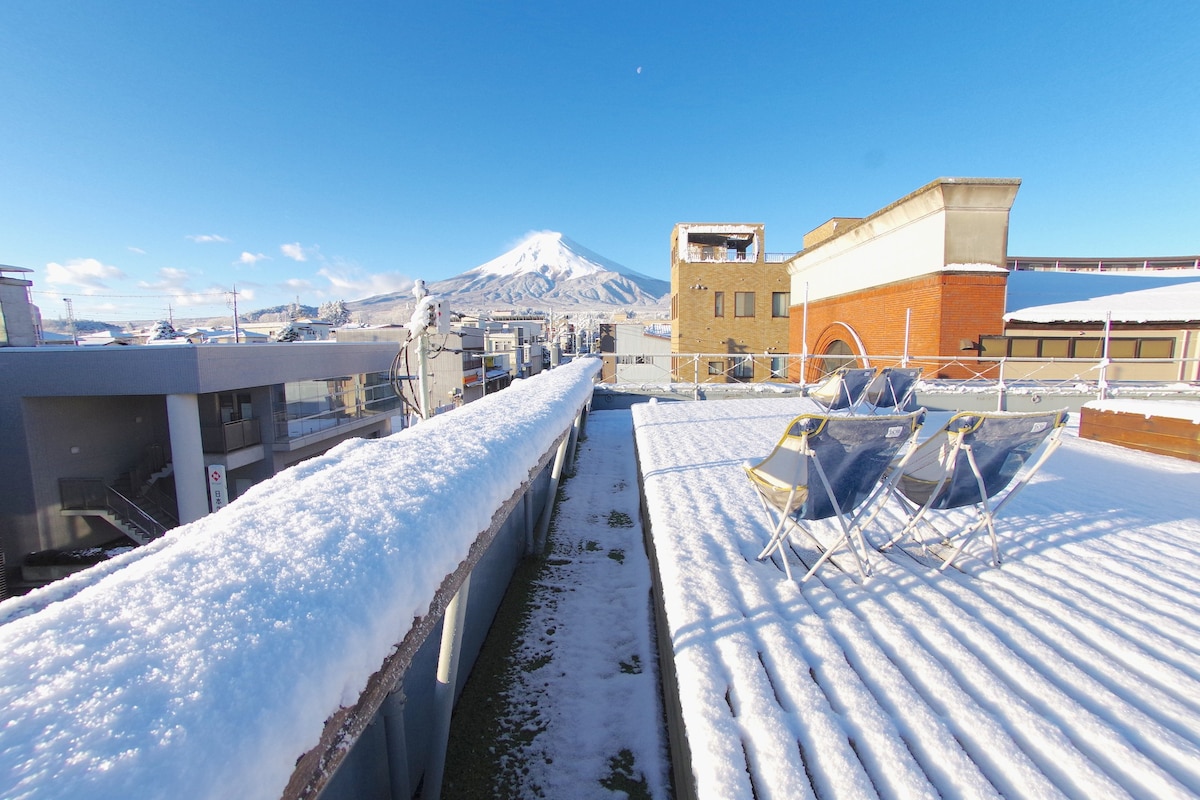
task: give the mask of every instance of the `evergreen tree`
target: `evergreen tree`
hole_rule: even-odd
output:
[[[170,321],[166,320],[161,320],[156,322],[150,339],[155,341],[172,339],[177,337],[178,335]]]
[[[349,322],[351,315],[343,300],[336,300],[327,302],[321,304],[318,310],[317,316],[321,319],[328,322],[334,326],[342,326]]]
[[[287,322],[276,335],[276,341],[281,342],[293,342],[301,339],[301,333],[291,322]]]

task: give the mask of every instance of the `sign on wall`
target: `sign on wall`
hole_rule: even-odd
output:
[[[225,465],[213,464],[206,467],[211,510],[215,512],[228,504],[228,496]]]

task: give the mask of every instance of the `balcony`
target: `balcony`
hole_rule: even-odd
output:
[[[225,423],[218,426],[201,426],[202,449],[206,453],[229,453],[262,443],[258,419],[250,418]]]

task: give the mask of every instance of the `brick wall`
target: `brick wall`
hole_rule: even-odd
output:
[[[908,351],[909,355],[951,358],[976,355],[975,351],[962,351],[961,340],[978,341],[979,335],[997,335],[1003,332],[1006,273],[954,273],[942,272],[872,288],[811,303],[808,309],[808,345],[810,353],[821,354],[836,339],[844,340],[859,354],[859,348],[846,326],[856,333],[868,355],[877,357],[898,356],[904,354],[906,313],[910,308]],[[930,377],[965,378],[974,374],[972,369],[952,365],[922,364]],[[789,343],[790,352],[801,353],[803,308],[793,304]],[[815,380],[820,370],[816,362],[805,379]],[[871,360],[874,366],[892,362],[886,358]]]

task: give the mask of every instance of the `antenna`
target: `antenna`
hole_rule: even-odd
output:
[[[75,320],[73,310],[73,303],[71,298],[63,298],[63,300],[66,305],[69,324],[73,345],[78,346],[78,339]]]

